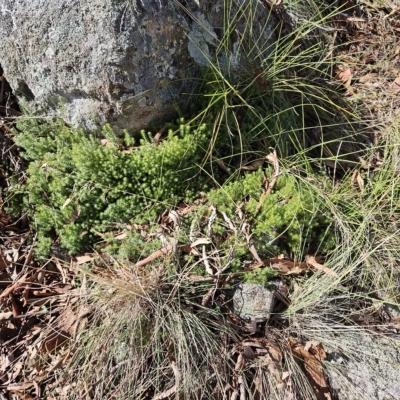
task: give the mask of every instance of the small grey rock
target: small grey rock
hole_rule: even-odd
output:
[[[268,320],[273,310],[276,303],[275,292],[279,286],[279,281],[269,283],[271,285],[265,286],[260,284],[246,283],[238,285],[235,289],[232,300],[233,300],[233,308],[235,313],[240,317],[246,320],[254,321],[255,319],[262,320]]]
[[[391,319],[400,317],[400,309],[398,305],[388,303],[384,303],[383,306],[384,311],[388,313]]]

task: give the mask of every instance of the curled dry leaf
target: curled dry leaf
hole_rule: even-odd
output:
[[[351,69],[347,66],[340,66],[337,75],[336,74],[337,77],[343,84],[347,89],[349,89],[351,84],[352,78],[352,74]]]
[[[239,169],[243,170],[250,171],[255,171],[259,169],[263,164],[266,161],[263,159],[259,160],[256,160],[250,164],[243,166]]]
[[[0,313],[0,322],[6,320],[7,320],[13,316],[13,313],[11,312],[4,312]]]
[[[393,94],[395,94],[400,93],[400,72],[399,72],[397,77],[396,78],[390,85],[388,89],[389,92]]]
[[[321,264],[316,261],[315,257],[307,255],[306,258],[306,263],[311,266],[318,270],[320,270],[332,276],[337,277],[338,277],[338,274],[336,272],[329,268]]]
[[[292,352],[295,357],[296,362],[303,368],[313,390],[316,396],[317,400],[331,400],[332,398],[329,388],[325,379],[322,361],[326,358],[326,354],[321,343],[317,342],[308,342],[304,345],[298,342],[293,337],[289,337],[288,341]]]
[[[212,160],[215,161],[219,168],[223,171],[228,174],[230,173],[228,168],[226,167],[225,163],[221,160],[214,156],[212,156]]]
[[[365,83],[370,80],[375,78],[379,76],[378,75],[377,73],[368,73],[364,75],[359,78],[359,82],[361,83]]]
[[[351,182],[353,185],[356,181],[361,191],[363,191],[364,187],[364,182],[363,177],[362,179],[359,169],[355,170],[351,178]]]
[[[278,258],[271,258],[263,262],[267,265],[273,270],[283,275],[299,274],[308,268],[307,262],[295,262]]]
[[[79,265],[87,263],[93,260],[94,258],[94,256],[90,255],[86,255],[84,256],[76,257],[76,265]]]

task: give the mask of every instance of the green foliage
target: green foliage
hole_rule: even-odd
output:
[[[269,268],[259,268],[254,271],[248,272],[243,275],[243,281],[246,283],[252,283],[256,284],[267,285],[269,281],[273,278],[277,277],[278,274]]]
[[[28,170],[28,178],[24,184],[11,190],[16,194],[23,194],[23,208],[28,210],[37,227],[39,243],[37,252],[43,256],[49,251],[50,237],[59,236],[62,246],[72,254],[79,252],[99,238],[96,232],[104,232],[116,223],[127,222],[133,219],[137,222],[154,219],[160,210],[180,200],[191,200],[199,190],[205,187],[206,174],[202,174],[199,165],[204,158],[211,133],[210,129],[204,124],[195,128],[181,122],[177,130],[170,129],[167,138],[155,147],[151,142],[151,134],[143,132],[139,148],[132,147],[133,141],[126,131],[123,139],[118,138],[107,125],[103,130],[103,137],[107,140],[102,143],[99,137],[74,130],[60,122],[38,122],[34,120],[25,120],[18,123],[19,134],[15,138],[16,143],[24,149],[23,157],[31,161]],[[14,211],[18,211],[20,199],[14,195]]]
[[[283,251],[292,256],[301,255],[305,252],[327,252],[334,244],[334,236],[328,229],[330,222],[326,215],[324,203],[317,193],[309,186],[299,181],[295,176],[288,174],[280,175],[273,191],[262,199],[262,206],[258,209],[259,202],[262,197],[264,173],[260,168],[257,172],[248,174],[242,179],[230,183],[219,189],[210,191],[208,198],[220,211],[226,212],[229,217],[236,218],[238,205],[246,198],[246,205],[244,209],[251,224],[252,240],[261,257],[272,257]]]

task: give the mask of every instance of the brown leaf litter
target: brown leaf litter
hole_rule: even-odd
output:
[[[69,359],[61,355],[68,353],[67,346],[62,350],[67,341],[81,332],[85,319],[81,311],[83,306],[78,300],[77,295],[82,291],[73,287],[75,274],[70,265],[63,264],[55,257],[45,263],[38,263],[34,257],[34,247],[28,242],[31,234],[28,230],[24,229],[2,210],[0,222],[0,344],[0,394],[9,394],[21,399],[36,399],[41,398],[43,382],[49,383],[55,371],[63,366]]]
[[[327,382],[324,375],[324,371],[322,361],[326,358],[326,354],[321,343],[315,342],[308,342],[303,345],[293,338],[289,336],[288,341],[295,360],[304,371],[316,396],[317,400],[331,400],[332,398]]]

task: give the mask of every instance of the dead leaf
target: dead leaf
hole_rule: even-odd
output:
[[[249,250],[252,254],[257,263],[262,263],[262,261],[258,254],[258,253],[252,241],[252,236],[249,232],[250,228],[250,226],[243,216],[242,222],[243,220],[243,223],[241,229],[242,232],[245,236],[246,240]]]
[[[356,181],[361,191],[362,192],[364,188],[364,182],[363,177],[362,179],[359,169],[355,170],[351,178],[351,182],[353,185]]]
[[[176,364],[176,362],[175,358],[173,354],[174,347],[173,343],[171,343],[168,348],[168,353],[167,355],[169,360],[170,366],[173,372],[175,379],[175,383],[173,387],[164,392],[153,397],[153,400],[159,400],[171,397],[171,395],[175,393],[176,392],[180,382],[181,378],[181,374]]]
[[[23,391],[30,388],[30,387],[34,386],[34,385],[33,381],[25,381],[27,382],[12,384],[7,386],[7,390],[12,391],[17,391],[21,390]]]
[[[196,204],[192,204],[180,203],[178,206],[178,212],[180,216],[183,216],[197,209],[197,205]]]
[[[347,17],[347,19],[346,17],[347,21],[354,22],[366,22],[366,19],[357,17]]]
[[[276,151],[274,150],[273,152],[266,156],[266,160],[273,164],[274,172],[273,172],[271,181],[270,183],[265,175],[264,176],[264,183],[265,189],[260,198],[256,210],[257,214],[260,210],[262,206],[265,197],[271,193],[277,181],[280,171],[279,159],[278,159]]]
[[[288,340],[290,347],[297,363],[304,368],[304,371],[316,396],[317,400],[332,400],[331,394],[324,375],[323,365],[321,361],[326,358],[326,354],[321,343],[317,342],[307,342],[305,346],[298,342],[293,338],[289,336]]]
[[[31,395],[27,393],[16,390],[11,390],[9,391],[19,396],[19,400],[34,400],[34,397]]]
[[[100,141],[103,146],[110,147],[115,147],[114,144],[114,143],[107,139],[101,139]]]
[[[64,331],[71,335],[74,333],[74,326],[76,325],[78,317],[72,309],[71,305],[69,304],[68,306],[64,308],[64,309],[57,319],[57,327],[62,331]]]
[[[378,77],[378,73],[368,73],[364,75],[359,78],[359,82],[362,83],[368,82],[367,81],[375,78]]]
[[[208,257],[206,251],[205,246],[202,247],[202,252],[203,258],[202,260],[204,264],[206,272],[210,275],[214,275],[214,272],[208,260]]]
[[[394,94],[396,94],[400,92],[400,73],[396,78],[390,85],[388,89],[388,91]]]
[[[28,278],[29,273],[24,275],[23,277],[3,291],[0,295],[0,299],[4,298],[9,296],[9,294],[14,293],[18,291],[20,291],[21,287],[36,280],[38,272],[37,271],[34,275]]]
[[[351,83],[352,79],[352,74],[351,69],[347,66],[341,66],[340,65],[339,70],[336,76],[343,84],[347,89],[350,88]]]
[[[158,146],[162,135],[165,131],[167,128],[166,124],[164,127],[160,129],[161,130],[157,132],[153,139],[153,146]]]
[[[67,205],[71,203],[72,199],[73,198],[67,198],[67,200],[66,200],[61,208],[62,209],[64,209]]]
[[[42,343],[40,347],[40,350],[42,354],[46,354],[61,346],[63,344],[70,338],[70,335],[66,331],[55,329],[54,329],[50,331],[50,332]]]
[[[226,167],[225,163],[221,160],[214,156],[212,156],[213,161],[217,162],[216,163],[220,168],[222,170],[226,173],[228,174],[230,173],[228,168]]]
[[[308,351],[321,361],[325,359],[326,357],[326,353],[321,343],[317,341],[307,341],[304,347],[304,350]]]
[[[122,233],[114,237],[114,239],[118,240],[122,240],[127,238],[128,236],[129,235],[125,232],[123,233]]]
[[[277,381],[281,381],[282,369],[282,364],[283,356],[281,351],[278,345],[274,341],[264,338],[266,339],[259,339],[258,343],[251,343],[252,347],[256,347],[256,356],[260,357],[260,361],[267,367],[270,373],[274,376]],[[249,342],[246,343],[248,346]]]
[[[182,220],[180,216],[177,211],[171,210],[168,215],[169,219],[177,226],[181,226],[182,222]]]
[[[2,228],[2,229],[6,227],[12,223],[12,217],[4,212],[2,211],[0,211],[0,228]]]
[[[11,312],[2,312],[4,313],[0,313],[0,321],[2,321],[7,320],[13,316],[13,313]]]
[[[90,255],[86,255],[84,256],[76,257],[76,265],[79,265],[87,263],[93,260],[94,258],[94,257]]]
[[[235,366],[234,370],[237,372],[241,371],[245,365],[246,362],[244,357],[242,353],[239,353]]]
[[[135,264],[135,267],[141,267],[153,261],[158,258],[168,254],[169,253],[173,250],[172,246],[166,246],[168,247],[163,247],[163,248],[155,252],[146,258],[140,261]]]
[[[20,316],[21,314],[20,306],[19,304],[13,295],[14,294],[10,294],[9,297],[12,307],[13,316],[14,318]]]
[[[239,169],[243,170],[250,171],[255,171],[257,170],[264,164],[265,160],[263,159],[259,160],[257,160],[248,165],[243,166]]]
[[[306,262],[295,262],[278,258],[271,258],[264,261],[265,265],[267,265],[273,270],[278,272],[283,275],[299,274],[306,270],[308,267]]]
[[[310,265],[315,268],[315,269],[320,270],[332,276],[337,277],[338,277],[338,274],[336,272],[329,268],[321,264],[316,261],[315,257],[307,255],[306,258],[306,263]]]
[[[0,253],[0,272],[8,268],[9,264],[5,258],[4,259],[3,254]]]

